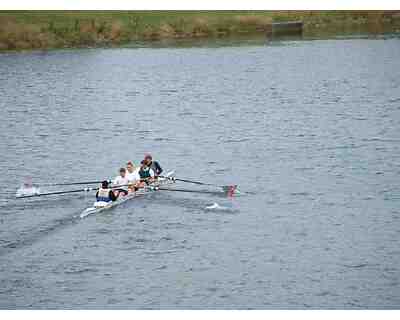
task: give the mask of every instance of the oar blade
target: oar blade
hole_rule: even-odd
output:
[[[32,186],[29,187],[24,185],[25,186],[20,187],[16,192],[15,197],[18,198],[30,196],[34,196],[40,194],[40,192],[41,192],[39,188]]]
[[[221,188],[222,188],[224,192],[226,192],[228,196],[235,196],[233,195],[238,194],[240,193],[238,189],[238,186],[236,185],[229,185],[225,186],[221,186]]]

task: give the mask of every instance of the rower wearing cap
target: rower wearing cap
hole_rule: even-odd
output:
[[[163,170],[160,165],[157,161],[153,161],[151,154],[147,153],[148,154],[145,154],[144,160],[149,168],[150,168],[154,171],[155,177],[160,176],[163,171]]]
[[[114,191],[118,197],[121,193],[124,196],[128,194],[128,186],[129,182],[127,177],[126,176],[126,169],[122,167],[119,171],[120,175],[115,178],[113,182],[113,186],[120,186]]]
[[[112,189],[109,188],[109,182],[107,181],[103,181],[100,188],[98,190],[96,194],[96,201],[99,202],[107,202],[105,203],[111,202],[116,200],[117,198]]]

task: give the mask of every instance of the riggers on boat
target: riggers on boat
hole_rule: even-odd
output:
[[[80,218],[83,218],[89,215],[94,213],[98,213],[103,211],[108,210],[121,204],[129,200],[154,192],[158,190],[159,186],[169,185],[175,183],[175,179],[171,179],[170,176],[172,176],[173,172],[170,172],[166,177],[162,177],[158,178],[155,182],[142,188],[135,192],[132,192],[125,196],[118,198],[118,200],[111,202],[95,202],[92,207],[86,209],[80,214]]]

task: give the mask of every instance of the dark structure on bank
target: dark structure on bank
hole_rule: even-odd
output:
[[[283,36],[302,36],[303,32],[303,22],[301,21],[289,21],[287,22],[280,22],[272,23],[272,36],[278,36],[276,37]]]

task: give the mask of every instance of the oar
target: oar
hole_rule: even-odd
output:
[[[45,193],[34,194],[30,195],[16,196],[17,199],[29,198],[36,197],[52,195],[56,195],[81,192],[97,191],[99,189],[97,188],[85,188],[83,189],[72,190],[64,191],[60,191]]]
[[[160,177],[169,179],[175,181],[179,181],[193,184],[200,185],[211,186],[221,188],[225,191],[227,192],[233,188],[236,189],[237,185],[218,185],[196,181],[191,180],[187,179],[182,179],[173,177],[169,177],[161,176]]]
[[[52,195],[56,195],[73,193],[84,192],[97,191],[100,189],[98,188],[83,188],[85,189],[80,189],[63,191],[59,191],[46,193],[42,193],[29,195],[16,196],[17,199],[29,198],[36,197]],[[120,188],[123,187],[129,186],[132,184],[128,184],[124,185],[118,185],[110,187],[110,189]]]
[[[219,192],[214,191],[199,190],[181,189],[162,188],[160,188],[156,189],[159,190],[165,191],[180,192],[194,193],[211,194],[215,194]]]
[[[169,191],[176,192],[197,193],[206,194],[213,194],[215,195],[222,192],[215,191],[201,190],[184,189],[168,188],[166,188],[159,187],[155,190]],[[235,194],[236,188],[231,188],[228,190],[224,190],[224,194],[225,192],[228,196],[232,196]]]
[[[39,184],[35,184],[33,185],[42,186],[64,186],[81,185],[96,184],[100,183],[105,180],[103,179],[104,180],[94,181],[84,181],[80,182],[62,183],[51,183]],[[110,182],[112,181],[108,180],[106,181]]]
[[[101,180],[95,181],[70,182],[71,183],[50,183],[38,184],[34,184],[32,185],[39,186],[64,186],[81,185],[98,184],[103,182],[105,179]],[[112,184],[112,180],[105,180],[107,181]],[[146,179],[141,179],[141,181],[144,181],[148,179]]]

